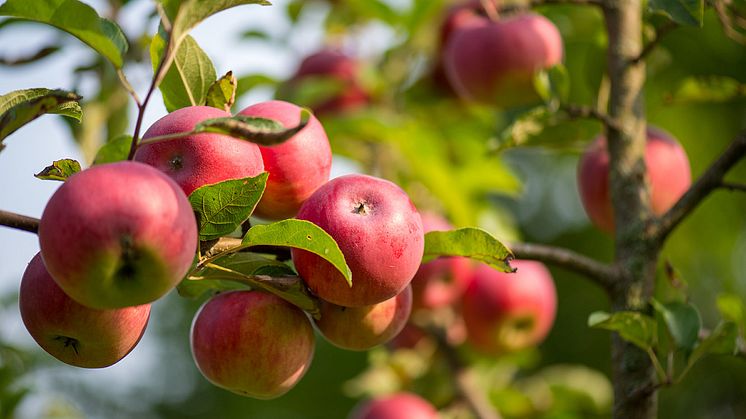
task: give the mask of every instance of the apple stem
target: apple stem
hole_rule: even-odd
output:
[[[483,7],[489,19],[496,22],[500,19],[498,8],[496,4],[497,0],[480,0]]]
[[[72,347],[72,348],[76,355],[79,355],[78,348],[77,349],[78,344],[78,340],[74,338],[66,336],[58,336],[53,339],[57,340],[62,341],[64,347]]]

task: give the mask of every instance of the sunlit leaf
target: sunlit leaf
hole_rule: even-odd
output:
[[[237,81],[231,70],[229,72],[212,83],[208,89],[205,105],[213,107],[229,112],[235,101],[237,85]]]
[[[490,234],[482,229],[474,228],[462,228],[457,230],[447,231],[432,231],[425,234],[425,246],[423,262],[428,261],[440,256],[464,256],[487,264],[503,272],[513,272],[509,262],[513,257],[511,251]]]
[[[207,119],[196,125],[194,131],[197,132],[210,132],[228,135],[235,138],[241,139],[262,145],[273,145],[281,143],[287,140],[300,131],[309,123],[311,113],[304,109],[301,112],[300,121],[298,125],[294,127],[285,127],[277,121],[269,119],[242,115],[238,115],[231,117]]]
[[[94,159],[93,164],[101,164],[127,160],[133,138],[129,135],[120,135],[110,140],[99,149]]]
[[[688,359],[688,364],[692,365],[704,356],[708,354],[720,354],[733,355],[737,351],[738,327],[734,322],[728,321],[720,323],[710,334],[698,344]]]
[[[47,180],[51,180],[64,181],[72,175],[81,171],[81,166],[78,161],[71,159],[63,159],[61,160],[54,161],[52,165],[46,167],[36,174],[34,176],[40,179]]]
[[[13,91],[0,97],[0,142],[6,137],[27,123],[46,113],[58,114],[80,120],[82,116],[82,111],[78,102],[82,98],[76,94],[60,90],[53,90],[41,88]]]

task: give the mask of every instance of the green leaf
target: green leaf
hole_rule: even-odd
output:
[[[258,144],[267,146],[282,143],[293,136],[304,128],[308,124],[311,114],[308,110],[304,109],[301,112],[300,121],[298,125],[294,127],[287,128],[278,122],[274,120],[263,118],[238,115],[231,117],[207,119],[196,125],[194,131],[195,133],[204,132],[212,132],[226,135]]]
[[[324,103],[331,99],[340,95],[349,87],[349,83],[337,77],[321,75],[308,75],[299,80],[294,80],[283,85],[278,91],[278,97],[289,102],[299,104],[305,106],[313,107]]]
[[[516,116],[499,134],[495,148],[499,151],[505,149],[518,146],[545,146],[557,148],[571,148],[583,143],[597,134],[600,126],[599,122],[587,119],[571,118],[564,112],[551,109],[545,105],[541,105],[528,110]]]
[[[54,161],[52,165],[46,167],[34,176],[40,179],[47,180],[65,181],[70,176],[81,171],[81,166],[78,161],[71,159],[63,159],[61,160]]]
[[[723,354],[734,355],[738,348],[737,344],[738,332],[738,327],[734,322],[724,321],[719,324],[711,333],[711,334],[701,341],[694,350],[688,359],[688,367],[695,363],[706,354]]]
[[[93,161],[93,165],[109,163],[120,161],[127,160],[132,142],[132,136],[124,134],[110,140],[99,149]]]
[[[554,101],[565,102],[568,96],[570,87],[570,79],[568,71],[564,65],[558,64],[548,69],[539,71],[534,77],[534,87],[541,98],[548,103]]]
[[[237,85],[237,81],[230,70],[223,76],[214,82],[208,89],[205,105],[220,109],[230,113],[232,107],[235,101]]]
[[[248,219],[262,195],[269,175],[265,172],[255,177],[223,181],[215,184],[202,186],[191,193],[189,199],[194,210],[198,214],[199,240],[204,241],[214,239],[227,235],[236,230],[242,223]]]
[[[187,36],[176,51],[173,61],[170,66],[159,86],[166,108],[170,112],[184,107],[200,105],[206,103],[208,91],[217,77],[215,69],[210,59],[191,36]],[[165,36],[162,32],[153,37],[150,47],[150,55],[154,71],[157,70],[166,45]]]
[[[262,0],[212,0],[208,1],[202,0],[159,0],[172,24],[172,36],[174,41],[174,45],[178,46],[187,35],[187,33],[203,20],[219,12],[236,6],[250,4],[271,5],[270,1]]]
[[[625,311],[621,311],[611,314],[602,311],[598,311],[590,314],[588,321],[588,326],[594,328],[599,328],[618,332],[621,338],[633,344],[646,351],[650,350],[655,346],[657,338],[657,322],[651,317],[638,312]]]
[[[746,312],[744,308],[743,302],[740,296],[736,294],[720,294],[717,298],[716,304],[719,312],[720,312],[724,319],[735,322],[738,326],[745,327]]]
[[[82,98],[76,94],[61,90],[53,90],[41,88],[14,91],[0,97],[0,150],[3,139],[27,123],[46,113],[58,114],[80,120],[82,116],[82,111],[78,102]]]
[[[114,22],[100,17],[94,9],[86,4],[76,0],[48,0],[40,1],[18,0],[7,0],[0,8],[0,15],[20,18],[48,24],[71,34],[87,44],[107,59],[117,68],[122,68],[124,56],[128,48],[127,40],[119,26]]]
[[[704,0],[650,0],[648,6],[652,12],[659,12],[665,15],[677,23],[682,25],[699,26],[703,26],[704,6]]]
[[[267,85],[272,87],[276,86],[280,82],[274,78],[267,75],[261,74],[252,74],[250,75],[243,76],[238,79],[237,84],[236,97],[240,97],[247,92],[258,86]]]
[[[509,262],[513,257],[511,251],[489,233],[482,229],[469,227],[450,231],[432,231],[425,234],[425,246],[423,263],[440,256],[464,256],[487,264],[503,272],[513,272]]]
[[[699,333],[702,323],[700,315],[697,309],[692,305],[687,303],[677,302],[662,304],[656,300],[652,300],[652,304],[656,311],[660,313],[677,348],[690,352],[694,349],[699,337]]]
[[[666,99],[666,103],[671,104],[721,103],[732,101],[746,96],[746,85],[733,78],[722,76],[711,75],[709,76],[694,76],[683,79],[675,90],[667,95]]]
[[[344,255],[333,238],[321,228],[309,221],[294,219],[289,219],[266,225],[258,225],[251,227],[244,237],[242,242],[244,246],[257,246],[261,245],[290,247],[305,250],[315,254],[325,259],[340,271],[350,286],[352,286],[352,274],[346,263]]]

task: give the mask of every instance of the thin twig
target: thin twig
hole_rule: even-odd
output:
[[[631,60],[631,64],[636,64],[640,62],[644,59],[652,52],[665,36],[678,26],[676,22],[671,20],[662,25],[656,32],[655,37],[646,44],[643,49],[638,56]]]
[[[617,271],[613,266],[600,262],[592,258],[579,254],[568,249],[540,244],[526,243],[512,243],[509,246],[518,259],[529,259],[549,263],[581,274],[587,277],[603,288],[609,290],[618,282],[616,279],[618,275]]]
[[[0,210],[0,225],[16,229],[33,233],[38,233],[39,224],[40,220],[35,218],[22,215],[6,211]]]
[[[721,182],[719,186],[721,188],[731,191],[739,191],[746,192],[746,184],[742,184],[727,182]]]
[[[605,126],[617,129],[618,125],[609,115],[595,108],[580,105],[570,104],[564,104],[560,106],[560,110],[564,112],[572,118],[577,118],[594,119],[604,124]]]
[[[659,241],[663,241],[712,191],[725,185],[722,179],[729,170],[746,155],[746,131],[742,131],[721,155],[700,177],[669,211],[662,215],[652,227],[651,236]]]
[[[547,4],[564,4],[585,5],[602,6],[602,0],[532,0],[530,3],[530,7],[534,7]]]
[[[443,354],[455,380],[458,392],[475,415],[477,417],[481,419],[500,419],[503,417],[492,406],[482,390],[475,386],[469,370],[463,363],[454,347],[448,343],[447,339],[443,331],[432,327],[427,329],[435,341],[440,352]]]
[[[121,68],[116,71],[120,81],[125,89],[130,95],[133,99],[138,107],[139,108],[142,106],[139,97],[127,78],[125,74]]]

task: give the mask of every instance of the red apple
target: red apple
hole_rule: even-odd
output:
[[[427,401],[416,394],[410,393],[402,392],[361,403],[353,410],[348,419],[437,419],[438,413],[434,406]]]
[[[297,89],[304,83],[331,81],[340,91],[331,92],[328,97],[320,98],[317,103],[309,103],[308,106],[319,115],[341,113],[359,108],[366,105],[369,101],[369,95],[359,82],[360,66],[357,60],[337,50],[325,49],[310,55],[303,59],[295,74],[289,82],[288,87],[292,89]]]
[[[471,273],[471,263],[467,258],[459,257],[442,257],[421,265],[412,281],[413,293],[413,309],[429,309],[447,306],[459,299],[469,282]],[[454,229],[445,219],[438,215],[430,213],[422,214],[423,229],[425,233],[432,231],[446,231]]]
[[[425,331],[411,322],[408,322],[397,335],[387,342],[387,347],[392,350],[403,349],[415,349],[422,341],[428,337]]]
[[[51,197],[42,215],[38,232],[42,257],[49,272],[65,293],[81,304],[95,308],[115,308],[138,305],[154,301],[173,288],[189,270],[197,248],[197,227],[192,207],[181,189],[171,178],[154,168],[138,162],[125,161],[94,166],[70,177]]]
[[[28,265],[22,279],[19,296],[19,306],[22,319],[27,330],[38,344],[48,353],[64,363],[85,368],[101,368],[109,366],[124,358],[138,343],[143,334],[149,319],[150,305],[143,305],[118,309],[98,310],[83,306],[67,296],[51,277],[45,267],[40,254],[38,252]]]
[[[503,107],[522,105],[535,101],[539,98],[535,91],[533,81],[538,71],[552,67],[561,61],[563,52],[562,40],[559,32],[552,22],[540,15],[529,13],[523,13],[502,18],[497,21],[492,21],[467,9],[458,13],[472,13],[468,18],[461,16],[457,26],[449,37],[444,54],[444,61],[446,74],[456,92],[465,99]]]
[[[199,370],[209,381],[217,386],[241,395],[259,399],[270,399],[279,397],[289,391],[302,377],[309,367],[313,357],[315,340],[312,326],[305,313],[293,305],[274,295],[259,291],[234,291],[219,294],[205,303],[194,318],[191,333],[191,346],[194,359]]]
[[[409,318],[412,306],[412,288],[408,286],[397,296],[374,305],[357,307],[343,307],[322,300],[320,308],[321,312],[321,319],[315,323],[322,335],[331,343],[340,348],[359,351],[367,350],[391,340],[403,329]]]
[[[296,214],[302,203],[320,186],[329,180],[332,156],[328,139],[323,127],[316,117],[312,116],[308,125],[288,140],[278,145],[259,147],[264,164],[264,168],[270,173],[264,194],[255,211],[255,215],[267,219],[282,219],[292,217]],[[282,101],[269,101],[250,106],[240,112],[241,115],[274,119],[287,127],[296,126],[300,119],[301,108],[293,104]]]
[[[663,214],[675,204],[691,185],[691,175],[689,162],[685,150],[671,135],[659,129],[649,128],[647,132],[647,140],[645,148],[645,161],[649,179],[652,211],[657,215]],[[585,209],[593,224],[603,231],[614,232],[614,218],[609,189],[609,157],[605,138],[601,135],[591,144],[579,162],[578,171],[578,180],[580,196]]]
[[[393,297],[401,292],[410,282],[419,267],[424,251],[424,237],[421,219],[416,209],[405,192],[392,182],[365,175],[347,175],[332,180],[321,187],[302,205],[297,218],[313,222],[322,228],[335,239],[344,255],[352,273],[352,288],[348,285],[341,273],[321,257],[303,250],[292,249],[292,258],[297,270],[310,289],[321,298],[332,303],[348,307],[372,305]]]
[[[482,264],[475,270],[472,280],[463,297],[463,317],[467,333],[467,340],[477,349],[483,352],[493,354],[523,349],[540,343],[548,334],[555,318],[557,299],[553,280],[547,268],[539,262],[517,260],[510,263],[518,270],[514,273],[504,273]]]
[[[135,155],[135,160],[154,166],[174,179],[188,195],[201,186],[217,183],[222,181],[256,176],[264,171],[261,155],[257,146],[250,142],[215,133],[202,133],[177,139],[140,145]],[[207,119],[232,116],[225,111],[206,106],[191,106],[174,111],[155,122],[143,135],[143,139],[189,131],[199,123]]]
[[[444,59],[445,48],[453,32],[470,20],[480,15],[484,15],[482,6],[480,0],[472,0],[454,5],[448,8],[446,12],[440,28],[437,44],[435,63],[432,75],[435,85],[447,93],[454,95],[456,94],[447,78],[445,70]]]

